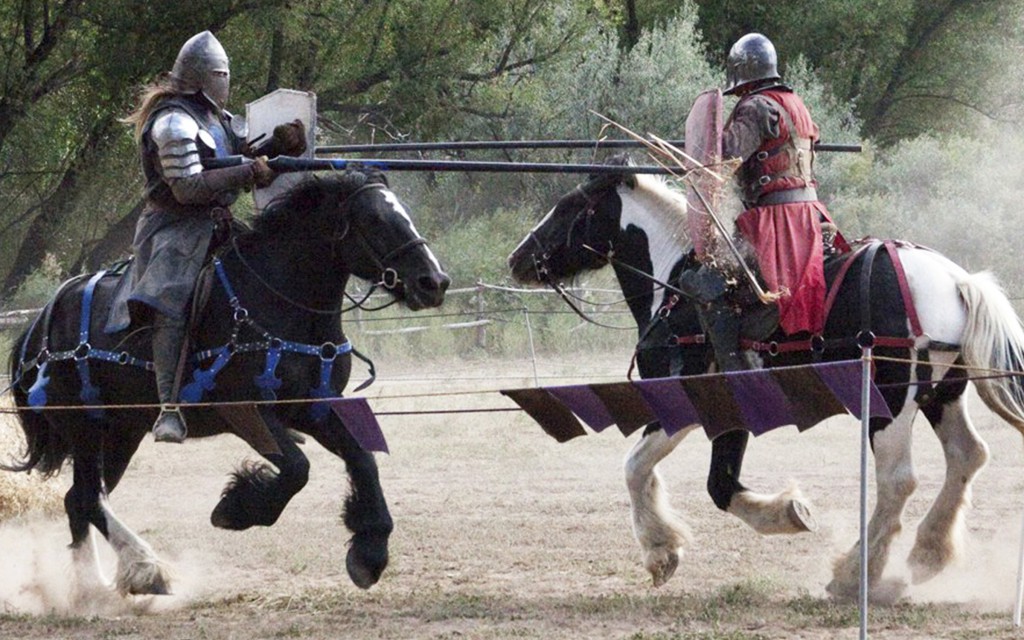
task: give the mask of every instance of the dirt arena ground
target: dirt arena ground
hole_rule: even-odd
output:
[[[0,638],[397,638],[580,638],[667,639],[857,638],[857,606],[833,603],[824,596],[832,559],[854,542],[857,534],[859,426],[853,418],[834,419],[800,435],[791,427],[772,432],[750,443],[743,478],[750,487],[775,492],[796,479],[813,504],[820,527],[816,533],[764,538],[714,507],[704,489],[711,444],[695,433],[661,466],[674,503],[693,529],[693,541],[670,583],[652,588],[631,531],[621,461],[638,436],[625,439],[614,430],[558,445],[521,412],[380,417],[392,453],[379,456],[382,481],[397,526],[391,542],[391,564],[379,584],[364,592],[351,584],[343,568],[347,535],[338,518],[347,486],[343,464],[312,443],[304,447],[312,462],[310,484],[293,500],[276,526],[238,533],[214,529],[207,520],[229,472],[250,453],[241,442],[227,436],[175,446],[145,442],[112,500],[113,508],[173,566],[177,579],[175,596],[125,600],[103,596],[85,611],[68,606],[68,536],[64,519],[31,518],[0,524]],[[1011,622],[1024,495],[1021,436],[974,401],[974,418],[993,455],[975,488],[967,558],[931,583],[910,588],[898,605],[871,609],[870,638],[1024,638]],[[381,377],[369,396],[525,387],[533,383],[531,362],[378,364]],[[940,447],[923,420],[915,430],[915,458],[919,481],[889,573],[900,576],[914,529],[939,487],[944,471]],[[559,358],[540,362],[539,374],[546,385],[624,376],[628,354],[612,354],[596,359]],[[495,392],[477,395],[375,401],[376,411],[512,406]]]

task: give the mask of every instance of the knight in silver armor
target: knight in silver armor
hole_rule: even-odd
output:
[[[228,57],[220,42],[207,30],[190,38],[182,47],[175,62],[171,73],[181,93],[194,93],[201,92],[221,110],[225,107],[229,94],[230,74]]]
[[[145,180],[145,203],[135,230],[128,308],[131,324],[151,323],[154,370],[161,410],[152,430],[157,441],[182,442],[188,430],[178,406],[178,370],[184,350],[188,311],[195,283],[216,235],[231,228],[230,208],[242,190],[269,185],[276,177],[265,156],[301,154],[305,149],[305,132],[300,121],[278,125],[270,142],[255,152],[247,147],[243,121],[224,110],[230,90],[229,60],[223,46],[211,32],[205,31],[190,38],[181,48],[172,70],[144,89],[137,109],[123,121],[134,126]],[[227,168],[203,169],[202,159],[239,154],[254,157],[253,162]]]

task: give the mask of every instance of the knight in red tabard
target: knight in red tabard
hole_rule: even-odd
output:
[[[744,315],[760,316],[757,333],[762,334],[775,323],[788,335],[804,332],[820,334],[824,327],[825,284],[823,262],[825,252],[849,250],[844,240],[838,235],[825,206],[818,200],[813,172],[814,146],[820,134],[801,98],[780,80],[775,48],[768,38],[755,32],[742,37],[732,46],[727,59],[727,87],[723,93],[740,97],[722,132],[722,155],[725,160],[734,159],[741,161],[736,177],[745,209],[736,221],[737,230],[753,249],[767,291],[781,294],[775,306],[760,310],[737,303],[724,280],[717,282],[713,270],[704,267],[680,285],[697,299],[705,332],[714,349],[720,371],[729,371],[749,368],[740,354],[740,325]]]

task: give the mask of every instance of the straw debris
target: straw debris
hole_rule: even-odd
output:
[[[59,479],[44,479],[38,474],[31,474],[0,471],[0,522],[27,515],[56,515],[63,511],[63,487]],[[13,415],[9,414],[0,414],[0,458],[7,462],[23,452],[25,445],[21,432]],[[0,400],[1,406],[10,406],[10,402],[7,398]]]

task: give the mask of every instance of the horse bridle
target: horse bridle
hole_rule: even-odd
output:
[[[578,192],[584,199],[584,205],[576,212],[567,230],[565,241],[560,245],[568,250],[572,245],[573,232],[581,219],[585,219],[586,223],[584,233],[584,238],[589,237],[592,217],[595,212],[598,200],[595,196],[587,192],[583,185],[577,185],[572,193]],[[536,229],[531,229],[527,236],[538,248],[540,255],[539,261],[536,254],[533,256],[534,268],[539,281],[555,288],[556,284],[550,277],[550,272],[547,263],[551,256],[550,252],[541,242],[535,233]],[[613,247],[609,245],[608,255],[612,255]],[[602,256],[607,261],[607,256]],[[585,240],[584,245],[588,244]]]
[[[534,267],[538,280],[553,289],[571,310],[588,323],[605,328],[620,330],[633,330],[636,328],[606,324],[593,319],[584,312],[578,305],[579,298],[569,293],[562,283],[552,278],[546,262],[551,258],[551,254],[536,235],[535,229],[531,229],[527,236],[538,248],[540,255],[540,260],[533,256]],[[584,236],[584,242],[583,246],[597,254],[604,262],[600,267],[610,263],[614,250],[610,241],[607,253],[603,254],[591,248],[586,240],[589,236],[592,218],[597,206],[598,199],[586,190],[583,185],[577,185],[574,191],[578,191],[584,199],[584,204],[575,214],[566,234],[566,238],[562,246],[568,249],[572,246],[573,233],[581,219],[585,219]]]
[[[677,295],[684,295],[680,289],[657,279],[645,272],[621,261],[616,258],[613,244],[609,242],[607,250],[603,252],[594,247],[587,240],[591,228],[590,223],[598,201],[597,197],[588,192],[583,185],[577,185],[576,189],[585,200],[584,204],[574,216],[567,232],[565,241],[562,246],[571,249],[573,234],[580,219],[585,216],[584,241],[581,246],[586,250],[595,254],[605,263],[599,266],[611,264],[649,281],[658,287],[670,291]],[[534,267],[538,280],[553,289],[560,297],[576,314],[589,323],[606,328],[619,329],[635,329],[635,327],[624,327],[609,325],[599,322],[588,316],[575,302],[582,300],[567,291],[563,285],[552,278],[547,263],[550,253],[537,236],[534,229],[529,232],[528,236],[537,247],[540,253],[540,261],[534,255]]]
[[[396,303],[397,298],[377,307],[370,308],[362,306],[379,286],[391,292],[403,282],[397,270],[387,264],[417,246],[424,245],[428,242],[422,237],[414,238],[381,256],[377,255],[372,245],[358,228],[354,228],[353,236],[362,246],[363,250],[380,273],[380,279],[372,284],[366,294],[358,301],[345,291],[345,295],[353,304],[347,308],[343,305],[332,309],[319,309],[300,303],[280,291],[264,279],[246,260],[237,243],[237,236],[232,237],[232,248],[242,264],[263,287],[282,300],[296,308],[313,314],[333,316],[358,308],[369,311],[379,310]],[[386,189],[386,185],[378,182],[362,184],[345,197],[338,205],[341,210],[341,216],[331,236],[330,246],[332,259],[336,254],[336,247],[353,229],[348,218],[350,204],[356,196],[371,189]],[[338,225],[344,222],[344,228],[339,232]]]

